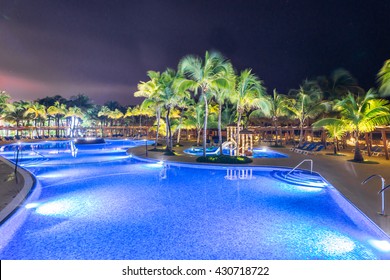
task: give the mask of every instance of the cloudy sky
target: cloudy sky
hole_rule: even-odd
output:
[[[328,75],[334,70],[341,67],[350,71],[365,89],[375,86],[376,74],[386,59],[390,59],[390,30],[389,25],[390,1],[330,0],[324,1],[274,0],[77,0],[0,0],[0,90],[6,90],[14,100],[24,99],[29,100],[57,94],[67,97],[81,93],[87,94],[94,101],[101,104],[108,100],[116,100],[126,105],[140,102],[132,97],[138,83],[146,79],[147,70],[163,71],[168,67],[176,68],[180,58],[188,54],[203,56],[206,50],[218,50],[231,60],[237,71],[250,67],[263,80],[269,92],[275,87],[282,93],[299,86],[304,79],[322,75]]]

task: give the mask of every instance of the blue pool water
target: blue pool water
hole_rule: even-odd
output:
[[[160,162],[148,162],[126,155],[124,147],[117,149],[113,144],[112,149],[90,148],[74,157],[66,157],[59,153],[50,154],[51,158],[46,161],[28,159],[26,167],[37,177],[37,185],[24,206],[0,226],[0,259],[340,259],[390,259],[389,238],[348,202],[331,186],[318,175],[302,171],[295,172],[286,179],[287,169],[277,168],[236,168],[205,166],[177,165]]]
[[[287,158],[288,156],[282,153],[277,152],[266,148],[254,148],[252,152],[253,152],[252,157],[255,158]],[[202,156],[203,154],[203,148],[199,147],[191,147],[193,148],[185,149],[184,151],[185,153],[196,156]],[[206,150],[206,155],[214,155],[219,154],[219,147],[213,146],[215,147],[208,147]],[[231,151],[227,148],[222,150],[224,155],[229,155]]]

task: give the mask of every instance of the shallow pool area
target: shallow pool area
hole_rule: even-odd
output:
[[[286,158],[289,157],[285,154],[278,152],[277,152],[266,147],[261,147],[257,148],[252,149],[252,158]],[[195,156],[202,156],[203,154],[203,148],[201,147],[192,147],[187,149],[186,150],[185,148],[184,153]],[[220,148],[216,146],[211,146],[213,147],[207,147],[206,150],[206,154],[207,156],[212,155],[218,155],[219,153]],[[230,149],[226,147],[222,149],[224,155],[229,155],[230,153]]]
[[[143,160],[126,154],[125,143],[116,142],[110,149],[89,147],[68,158],[59,153],[54,153],[44,162],[29,158],[25,167],[37,178],[37,185],[23,206],[9,219],[0,226],[0,259],[9,259],[217,259],[334,259],[338,260],[349,259],[390,259],[390,241],[388,236],[352,205],[319,175],[300,170],[287,175],[289,169],[282,168],[213,166],[182,164]]]

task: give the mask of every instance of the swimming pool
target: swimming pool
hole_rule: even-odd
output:
[[[27,167],[37,178],[37,186],[23,207],[12,217],[0,226],[0,259],[7,259],[390,259],[389,238],[347,201],[331,186],[318,175],[300,171],[294,172],[288,179],[282,180],[289,169],[277,168],[232,168],[207,165],[170,164],[162,162],[144,161],[127,155],[123,148],[114,153],[99,153],[98,160],[75,164],[59,155],[43,163],[31,164]],[[89,153],[85,152],[85,158],[97,152],[91,148]],[[307,184],[298,184],[303,180]]]
[[[255,158],[287,158],[288,156],[282,153],[274,151],[264,147],[260,147],[262,148],[254,148],[252,152],[252,157]],[[190,147],[192,148],[185,149],[184,152],[185,153],[196,156],[202,156],[203,154],[203,148],[199,147]],[[214,146],[212,147],[208,147],[206,150],[206,155],[215,155],[219,154],[219,147]],[[223,148],[222,150],[224,155],[229,155],[231,151],[227,148]]]

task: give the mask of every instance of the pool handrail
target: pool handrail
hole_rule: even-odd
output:
[[[309,162],[311,163],[311,167],[310,171],[312,174],[313,170],[313,160],[311,159],[305,159],[303,160],[290,171],[284,176],[285,178],[291,173],[296,170],[299,166],[305,162]]]

